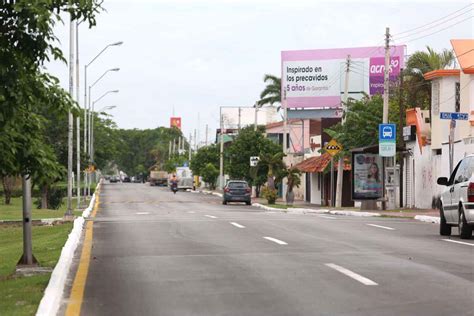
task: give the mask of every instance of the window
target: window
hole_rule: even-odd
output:
[[[455,181],[455,183],[460,183],[468,181],[471,177],[474,170],[474,159],[471,157],[467,157],[469,158],[464,158],[461,162],[456,172]]]

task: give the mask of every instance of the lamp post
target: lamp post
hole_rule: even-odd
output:
[[[87,70],[90,65],[105,51],[110,47],[115,46],[119,46],[123,44],[123,43],[124,42],[121,41],[113,43],[107,45],[88,63],[84,66],[84,121],[84,153],[87,154],[88,152],[88,118],[89,110],[88,106],[87,89],[88,88],[87,83]],[[85,177],[85,181],[87,182],[88,181],[87,177]],[[89,188],[87,194],[88,196],[89,194]],[[87,189],[88,188],[90,187],[86,185]],[[89,104],[90,106],[90,101]]]

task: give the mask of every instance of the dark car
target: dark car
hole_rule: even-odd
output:
[[[129,176],[125,176],[123,179],[123,182],[126,183],[130,183],[131,182],[131,178]]]
[[[111,182],[109,183],[117,183],[118,181],[118,177],[116,176],[111,176],[109,181]]]
[[[251,205],[251,189],[248,185],[246,181],[238,180],[229,180],[224,188],[223,201],[224,206],[229,202],[244,202],[248,205]]]

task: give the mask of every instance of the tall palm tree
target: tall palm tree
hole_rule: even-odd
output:
[[[425,108],[430,107],[431,103],[431,84],[424,79],[423,75],[426,73],[434,70],[443,69],[453,66],[455,59],[455,55],[451,50],[445,49],[441,52],[437,52],[427,45],[427,51],[418,51],[411,55],[407,63],[407,67],[404,73],[406,79],[408,90],[408,102],[414,106],[419,106]]]
[[[264,74],[264,82],[267,84],[264,90],[261,92],[260,97],[258,104],[260,107],[267,104],[272,105],[276,103],[281,103],[281,79],[276,76],[268,74]]]
[[[275,154],[266,153],[262,155],[259,165],[266,166],[268,168],[267,179],[267,188],[274,190],[275,188],[275,177],[281,170],[286,169],[285,163],[283,161],[283,157],[286,155],[282,152],[279,152]]]

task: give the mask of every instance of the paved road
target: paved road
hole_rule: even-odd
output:
[[[441,240],[437,225],[401,219],[311,215],[293,215],[277,212],[264,212],[255,208],[242,205],[222,206],[218,197],[181,192],[175,195],[163,188],[151,187],[141,184],[105,184],[102,189],[100,210],[95,220],[92,255],[82,306],[82,315],[474,315],[474,240],[468,240],[463,244]],[[457,236],[452,236],[451,241],[461,242]]]

